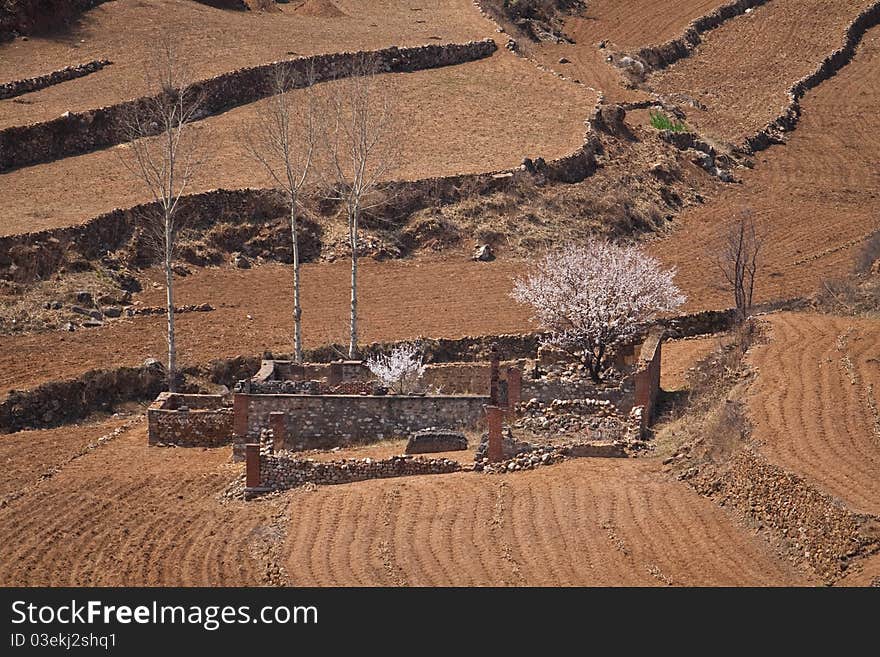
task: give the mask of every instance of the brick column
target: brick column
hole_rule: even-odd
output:
[[[245,446],[246,456],[246,484],[247,488],[259,488],[261,484],[260,459],[260,448],[259,444],[248,444]]]
[[[507,408],[513,414],[517,405],[521,401],[522,389],[522,374],[518,367],[509,367],[507,370]]]
[[[269,412],[269,425],[273,432],[273,447],[274,451],[284,450],[286,443],[286,435],[285,414],[282,412]]]
[[[334,387],[340,384],[343,380],[343,364],[340,360],[335,362],[330,363],[327,381],[328,387]]]
[[[487,455],[490,462],[495,463],[503,460],[502,440],[502,409],[496,406],[487,406],[486,408],[488,431],[488,446]]]
[[[242,438],[248,435],[248,394],[236,393],[233,397],[233,434]]]
[[[497,406],[499,402],[499,381],[500,359],[496,346],[494,344],[491,349],[490,382],[490,398],[492,406]]]

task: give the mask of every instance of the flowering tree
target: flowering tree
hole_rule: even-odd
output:
[[[675,269],[663,270],[658,261],[635,246],[616,245],[605,241],[595,241],[580,247],[568,247],[544,257],[528,277],[516,281],[512,295],[517,301],[533,306],[535,320],[551,332],[547,342],[573,353],[582,353],[593,379],[597,382],[606,368],[605,358],[609,347],[635,334],[641,324],[653,318],[657,313],[673,310],[686,300],[673,281]]]
[[[413,344],[401,344],[396,347],[387,355],[383,354],[369,358],[366,362],[368,369],[375,375],[382,385],[397,394],[408,394],[413,392],[425,369],[423,362],[423,355],[417,346]]]

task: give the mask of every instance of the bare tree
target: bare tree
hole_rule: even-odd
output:
[[[191,85],[185,64],[178,58],[170,41],[159,42],[154,60],[148,66],[146,74],[148,84],[157,93],[140,104],[126,117],[125,126],[128,147],[121,152],[122,163],[143,185],[155,201],[155,211],[145,211],[140,218],[141,233],[147,244],[155,249],[163,264],[166,287],[167,345],[168,349],[167,370],[169,391],[176,391],[176,356],[173,263],[176,241],[181,227],[178,219],[180,199],[185,193],[200,162],[197,144],[188,124],[197,117],[203,98]]]
[[[349,344],[348,358],[356,358],[358,341],[358,270],[359,228],[362,212],[379,203],[370,200],[380,183],[395,166],[397,151],[394,114],[385,82],[377,75],[378,69],[375,61],[363,55],[355,61],[350,76],[336,81],[328,99],[322,138],[327,150],[327,160],[322,175],[330,197],[343,203],[347,216],[349,246],[351,255],[351,282]]]
[[[379,381],[384,386],[395,394],[409,394],[415,391],[419,381],[425,372],[424,355],[418,345],[409,343],[403,343],[393,348],[390,353],[376,355],[367,359],[366,366]]]
[[[532,306],[536,320],[550,332],[548,343],[575,354],[582,354],[593,379],[599,381],[605,368],[608,348],[634,335],[643,324],[658,313],[673,310],[684,302],[685,298],[673,281],[676,270],[663,270],[659,262],[636,246],[617,245],[604,241],[594,241],[585,246],[569,247],[543,257],[527,277],[516,281],[512,296],[518,301]]]
[[[716,265],[723,274],[729,290],[733,292],[738,321],[742,321],[747,318],[751,312],[756,275],[759,265],[759,256],[762,244],[762,240],[755,223],[749,212],[744,212],[739,220],[727,230],[720,250],[716,259]]]
[[[297,363],[302,363],[302,312],[300,302],[300,260],[298,218],[300,192],[308,180],[318,141],[315,106],[311,87],[315,78],[311,73],[307,77],[303,100],[298,100],[291,90],[295,85],[296,81],[290,68],[282,65],[276,68],[272,81],[273,94],[265,104],[255,129],[246,134],[244,142],[247,152],[262,165],[277,186],[284,190],[290,210],[289,216],[292,252],[294,293],[293,315],[294,321],[294,358]]]

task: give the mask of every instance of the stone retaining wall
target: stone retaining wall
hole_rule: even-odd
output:
[[[149,444],[174,445],[184,447],[218,447],[232,442],[233,411],[227,404],[227,398],[221,395],[207,395],[183,394],[162,392],[147,410]]]
[[[86,76],[103,68],[112,63],[110,60],[102,59],[63,68],[44,75],[0,84],[0,99],[9,99],[24,94],[33,92],[62,82]]]
[[[461,64],[490,56],[498,48],[492,39],[460,44],[434,44],[405,48],[391,47],[380,50],[323,54],[240,69],[195,83],[191,91],[203,99],[200,109],[200,118],[228,110],[236,106],[257,101],[272,94],[275,74],[280,67],[288,70],[295,87],[304,87],[309,79],[320,82],[350,75],[353,65],[362,58],[374,61],[379,70],[389,72],[405,72]],[[25,126],[15,126],[0,130],[0,172],[80,154],[126,142],[125,117],[144,110],[156,97],[144,97],[134,100],[83,112],[69,113],[52,120]]]
[[[149,399],[155,397],[165,386],[164,371],[160,368],[143,366],[139,368],[123,367],[112,370],[92,370],[72,380],[49,382],[27,391],[12,390],[0,404],[0,433],[8,433],[30,428],[48,428],[81,419],[98,410],[112,410],[115,404],[136,399]]]

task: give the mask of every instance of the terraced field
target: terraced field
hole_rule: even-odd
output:
[[[438,69],[382,76],[394,105],[396,132],[401,147],[388,179],[414,179],[517,167],[525,156],[552,159],[572,153],[583,144],[584,123],[597,99],[595,93],[540,72],[530,63],[502,50],[486,60]],[[23,168],[0,175],[5,201],[0,211],[0,234],[17,234],[80,223],[118,207],[129,207],[153,199],[122,163],[127,146],[120,146]],[[246,105],[193,124],[193,133],[207,155],[188,190],[190,194],[215,188],[271,187],[261,167],[247,153],[244,137],[258,122],[268,100]],[[324,83],[319,93],[332,95],[337,83]],[[302,99],[304,92],[293,92],[295,98]]]
[[[470,0],[449,0],[439,4],[423,0],[336,0],[332,3],[309,2],[313,5],[335,5],[342,15],[328,16],[327,11],[297,12],[297,3],[277,5],[273,13],[224,11],[191,0],[114,0],[85,13],[71,30],[58,35],[17,40],[0,46],[0,82],[42,75],[62,67],[107,58],[114,63],[96,74],[27,95],[23,102],[0,101],[0,128],[51,119],[67,111],[73,112],[108,105],[145,94],[144,63],[150,61],[157,40],[166,37],[172,40],[194,79],[202,79],[241,68],[302,55],[438,43],[461,42],[495,36],[494,26],[475,12]]]
[[[820,289],[822,281],[848,274],[865,239],[880,228],[880,170],[876,165],[880,119],[874,109],[880,97],[880,28],[874,28],[864,38],[853,61],[836,75],[808,94],[802,102],[803,114],[796,130],[790,134],[786,146],[774,147],[757,155],[755,169],[742,172],[742,183],[728,188],[710,203],[683,213],[674,235],[651,246],[656,255],[679,268],[678,281],[688,293],[691,307],[717,307],[730,304],[719,288],[721,280],[709,257],[720,249],[725,231],[745,211],[750,211],[764,233],[763,272],[757,283],[756,296],[762,300],[810,294]]]
[[[751,361],[760,374],[749,393],[748,406],[754,425],[754,436],[761,444],[761,451],[772,461],[790,471],[804,476],[819,488],[838,498],[855,511],[876,515],[880,514],[880,363],[877,357],[880,340],[880,324],[875,320],[860,320],[819,315],[785,313],[771,316],[769,343],[756,348]]]

